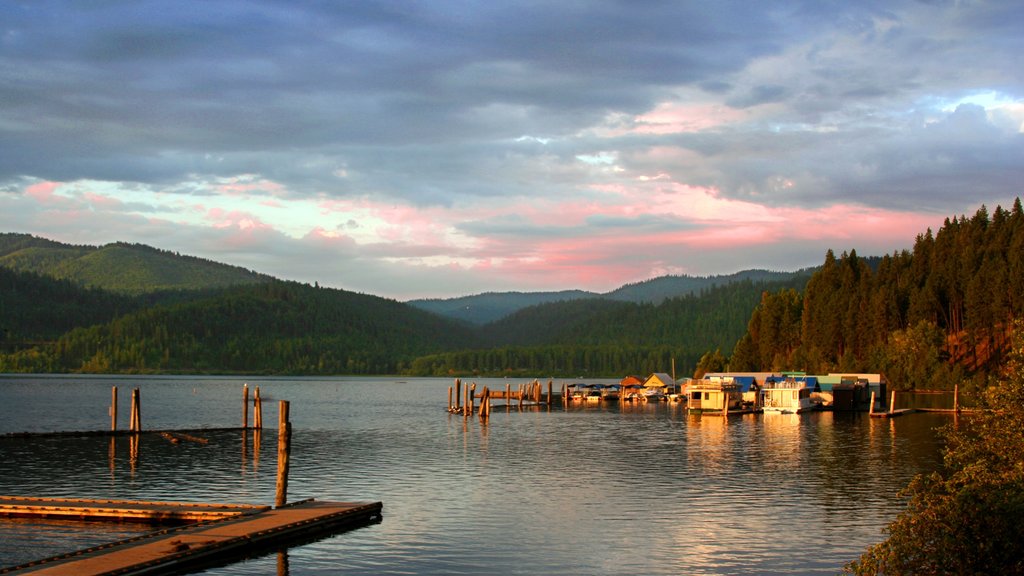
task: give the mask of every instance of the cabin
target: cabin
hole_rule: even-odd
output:
[[[687,399],[689,412],[715,412],[720,413],[735,410],[741,410],[743,406],[743,394],[739,385],[732,376],[714,376],[692,381],[689,385]]]

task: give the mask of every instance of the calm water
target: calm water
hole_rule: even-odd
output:
[[[204,572],[217,575],[435,574],[832,574],[882,536],[880,531],[903,507],[896,494],[915,474],[939,466],[939,448],[933,428],[949,421],[947,416],[915,414],[891,420],[870,419],[865,414],[751,415],[728,418],[689,416],[675,404],[513,411],[495,408],[489,424],[445,413],[449,379],[326,378],[322,379],[0,377],[0,432],[107,429],[111,385],[120,386],[120,428],[127,428],[130,388],[140,387],[144,428],[211,428],[241,425],[241,383],[262,387],[265,425],[276,428],[278,399],[290,400],[294,434],[288,499],[381,500],[385,506],[382,522],[308,544]],[[143,436],[133,448],[128,438],[76,437],[0,438],[0,494],[75,497],[273,503],[277,430],[269,429],[258,439],[253,432],[203,432],[209,444],[172,444],[158,436]],[[0,567],[136,534],[139,526],[0,520]],[[478,380],[480,384],[504,388],[504,381]]]

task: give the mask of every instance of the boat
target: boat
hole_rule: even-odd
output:
[[[712,376],[690,382],[687,391],[687,410],[691,413],[714,413],[718,414],[741,413],[747,413],[753,410],[745,405],[740,387],[732,377],[724,377]]]
[[[602,392],[603,386],[599,384],[592,384],[587,386],[585,396],[586,401],[590,402],[594,402],[602,400]]]
[[[645,388],[641,394],[643,401],[649,401],[658,402],[666,400],[667,397],[661,388]]]
[[[602,400],[609,401],[619,401],[621,397],[621,388],[618,384],[614,384],[605,387],[602,392],[601,396]]]
[[[762,390],[762,406],[764,414],[770,413],[795,414],[820,409],[821,405],[812,398],[812,393],[816,387],[816,383],[812,383],[806,378],[787,377],[783,379],[768,378]]]

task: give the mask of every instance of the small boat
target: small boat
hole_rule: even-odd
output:
[[[606,387],[602,390],[601,399],[607,401],[616,401],[620,400],[621,396],[620,386],[612,384]]]
[[[658,402],[663,401],[667,399],[667,397],[661,389],[657,388],[649,388],[643,390],[642,395],[642,399],[646,401],[651,401]]]

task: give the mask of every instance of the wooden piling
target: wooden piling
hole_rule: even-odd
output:
[[[486,420],[489,416],[489,410],[490,392],[488,387],[484,386],[481,397],[480,414],[481,420]]]
[[[452,401],[453,397],[453,390],[451,386],[449,386],[448,389],[448,401],[447,408],[450,413],[453,407]]]
[[[132,394],[130,422],[129,432],[133,432],[138,433],[142,431],[141,424],[141,413],[140,392],[138,388],[134,388]]]
[[[455,400],[454,407],[458,408],[462,404],[461,400],[461,396],[462,386],[461,379],[456,379],[454,384],[455,392]]]
[[[896,391],[894,389],[891,394],[891,398],[889,406],[889,411],[890,413],[894,412],[895,408]]]
[[[468,401],[468,415],[471,416],[474,414],[475,410],[476,386],[476,382],[471,383],[467,397]]]
[[[876,395],[875,390],[871,392],[869,407],[869,416],[873,414],[874,413],[875,399]]]
[[[262,403],[260,393],[260,388],[257,386],[254,393],[254,429],[262,429]]]
[[[552,406],[553,402],[553,381],[549,379],[548,384],[547,395],[548,393],[547,402],[547,406]]]
[[[281,400],[279,404],[279,421],[278,454],[275,505],[275,509],[286,505],[290,450],[291,426],[289,419],[289,401]]]
[[[111,423],[111,431],[116,431],[117,427],[117,394],[118,390],[117,386],[113,386],[112,389],[111,405],[110,409]]]
[[[525,390],[523,384],[519,384],[518,403],[518,409],[522,409],[524,398],[524,394]]]
[[[243,386],[243,399],[242,422],[242,428],[244,429],[248,428],[248,420],[249,388],[247,382]]]
[[[953,407],[954,413],[960,413],[959,401],[958,384],[955,384],[954,389],[953,403]]]

